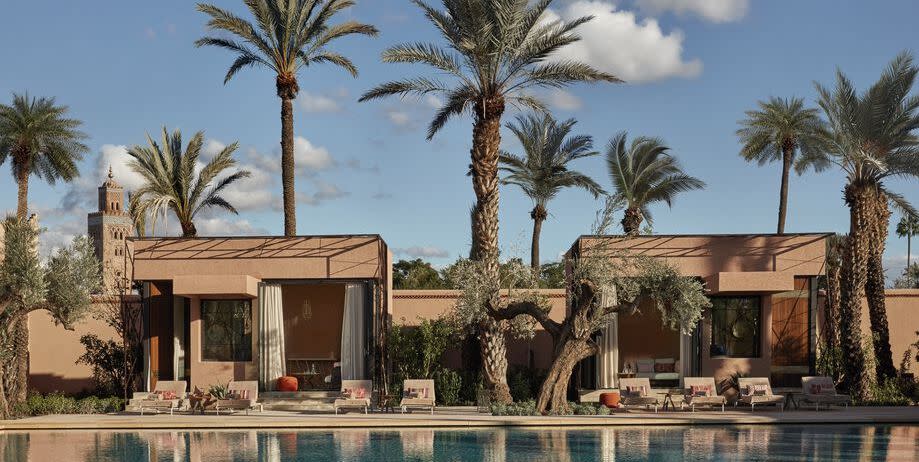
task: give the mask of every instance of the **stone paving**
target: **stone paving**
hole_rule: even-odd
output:
[[[400,414],[367,414],[351,413],[342,415],[316,414],[276,411],[238,413],[231,415],[191,415],[186,413],[149,415],[127,413],[103,415],[52,415],[0,422],[0,431],[74,429],[219,429],[246,428],[287,429],[355,428],[464,427],[603,426],[693,425],[806,424],[812,423],[829,424],[861,423],[868,424],[892,423],[907,424],[919,424],[919,406],[906,407],[851,407],[847,409],[781,411],[777,409],[717,411],[681,411],[659,412],[633,411],[606,416],[576,416],[564,417],[542,416],[494,416],[476,413],[473,407],[440,408],[432,415],[426,413]]]

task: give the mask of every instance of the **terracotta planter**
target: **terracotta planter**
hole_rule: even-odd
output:
[[[599,399],[600,403],[608,408],[618,408],[620,404],[621,397],[619,392],[604,392],[606,393],[601,393]]]
[[[294,392],[298,391],[298,381],[296,377],[288,376],[284,376],[277,379],[277,391],[286,392]]]

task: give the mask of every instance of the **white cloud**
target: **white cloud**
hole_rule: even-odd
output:
[[[294,147],[295,165],[299,171],[307,170],[313,172],[326,169],[335,165],[335,161],[326,148],[314,145],[308,140],[300,135],[294,138]]]
[[[400,248],[395,248],[394,252],[399,255],[403,255],[411,257],[441,258],[445,258],[449,256],[449,252],[440,248],[432,246],[410,246],[412,247]]]
[[[201,156],[200,158],[206,162],[212,159],[227,147],[225,144],[217,140],[213,139],[207,139],[204,144],[201,151]]]
[[[253,226],[247,219],[233,220],[229,220],[225,218],[214,217],[212,218],[196,218],[195,221],[196,228],[199,236],[224,236],[247,235],[265,235],[269,233],[263,228]]]
[[[583,101],[575,95],[567,91],[560,89],[552,89],[545,97],[549,105],[557,109],[568,111],[573,111],[581,109],[583,106]]]
[[[594,16],[593,20],[576,29],[582,40],[564,48],[553,58],[576,60],[592,64],[596,68],[613,74],[631,83],[642,83],[674,77],[694,77],[700,74],[703,66],[699,59],[683,60],[683,34],[677,30],[665,35],[656,19],[649,18],[639,22],[633,12],[616,10],[616,6],[608,1],[597,1],[579,0],[570,4],[559,13],[547,9],[544,20],[552,21],[560,19],[569,20],[585,16]]]
[[[395,125],[399,127],[407,127],[412,124],[411,118],[407,112],[393,109],[394,110],[387,110],[386,115],[390,122]]]
[[[297,198],[298,202],[308,205],[317,206],[324,202],[340,199],[349,196],[350,193],[341,189],[336,185],[320,180],[314,180],[315,193],[309,193],[297,192]]]
[[[719,23],[737,21],[745,16],[749,8],[749,0],[636,0],[637,5],[644,11],[657,14],[667,11],[671,11],[677,14],[694,14],[713,22]]]
[[[338,112],[342,109],[338,101],[329,96],[317,94],[313,94],[305,91],[301,91],[296,100],[299,107],[303,110],[311,113],[334,112]]]

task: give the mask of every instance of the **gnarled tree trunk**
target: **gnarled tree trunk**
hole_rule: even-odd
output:
[[[861,319],[861,302],[867,277],[867,269],[871,243],[871,215],[874,211],[874,196],[867,186],[848,184],[844,191],[844,199],[850,210],[850,233],[843,252],[840,290],[841,300],[839,312],[840,324],[840,346],[842,351],[844,376],[842,385],[857,402],[867,399],[868,384],[865,372],[865,356],[862,344]]]
[[[557,414],[565,414],[569,412],[568,406],[567,393],[574,367],[582,360],[597,353],[599,348],[592,340],[580,338],[568,338],[561,341],[556,349],[551,367],[541,388],[537,401],[537,411],[542,413],[551,412]]]
[[[870,218],[872,226],[871,242],[866,270],[866,280],[865,293],[867,300],[869,317],[872,335],[872,342],[875,360],[876,381],[882,385],[886,379],[895,377],[896,373],[889,338],[889,330],[885,300],[885,279],[882,259],[887,238],[890,213],[886,196],[878,187],[875,192],[876,196],[874,203],[875,211]]]
[[[501,117],[506,106],[503,97],[495,96],[479,102],[474,106],[475,116],[471,154],[471,166],[473,187],[476,197],[476,203],[472,213],[472,259],[483,263],[485,278],[495,282],[496,291],[493,295],[493,301],[496,306],[499,295],[497,291],[499,277],[498,224],[499,193],[498,184],[498,162],[500,146],[500,133]],[[506,343],[507,321],[489,318],[483,321],[480,326],[480,340],[483,363],[483,375],[494,402],[508,403],[512,401],[507,380],[507,360]]]

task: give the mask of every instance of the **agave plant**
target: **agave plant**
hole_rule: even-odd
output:
[[[238,145],[234,143],[224,148],[206,164],[200,166],[198,162],[204,139],[204,132],[197,132],[191,139],[183,152],[182,135],[178,129],[170,135],[164,126],[162,133],[162,146],[148,136],[148,146],[135,146],[127,152],[132,158],[128,165],[146,182],[131,195],[129,206],[136,228],[145,225],[147,216],[152,216],[152,227],[156,227],[158,212],[172,211],[180,223],[183,237],[194,237],[198,234],[193,220],[197,214],[211,207],[218,207],[237,215],[237,209],[221,195],[230,185],[250,176],[250,172],[242,169],[221,177],[224,171],[235,168],[236,162],[232,156]]]
[[[908,214],[917,215],[915,208],[901,195],[890,190],[883,181],[889,178],[919,178],[919,143],[915,131],[919,126],[919,96],[910,94],[918,72],[909,53],[902,53],[893,60],[877,82],[860,95],[851,82],[841,71],[837,71],[835,88],[831,89],[818,84],[819,104],[826,116],[832,136],[826,159],[840,169],[846,176],[847,182],[844,188],[844,200],[850,211],[849,239],[843,253],[843,268],[841,280],[840,341],[845,361],[845,385],[855,398],[863,399],[868,395],[864,371],[865,359],[861,344],[861,298],[866,295],[868,301],[877,379],[882,382],[896,373],[890,349],[884,290],[885,284],[882,260],[889,222],[891,204]]]

